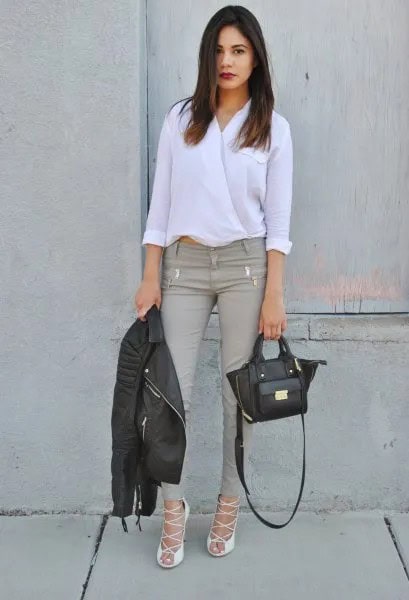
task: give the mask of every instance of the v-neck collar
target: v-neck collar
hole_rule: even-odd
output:
[[[225,126],[223,130],[220,129],[220,127],[216,114],[214,116],[214,120],[218,130],[221,135],[223,136],[230,125],[236,118],[236,117],[249,110],[252,98],[253,97],[250,97],[243,107],[234,113]]]

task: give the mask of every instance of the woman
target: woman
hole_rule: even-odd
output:
[[[223,463],[221,484],[216,511],[207,540],[207,548],[212,556],[224,556],[233,549],[240,499],[240,483],[235,462],[234,443],[236,432],[236,402],[225,373],[240,366],[249,358],[257,335],[263,332],[265,340],[277,340],[288,326],[283,301],[283,281],[284,259],[293,244],[288,240],[292,195],[292,141],[288,121],[274,110],[274,100],[265,44],[259,23],[250,11],[240,6],[228,6],[221,9],[211,18],[204,31],[199,52],[199,75],[194,95],[172,106],[165,117],[159,138],[156,168],[148,217],[142,243],[147,248],[143,279],[134,298],[139,318],[146,320],[145,314],[154,303],[160,308],[165,338],[178,376],[188,425],[194,373],[200,344],[213,308],[217,302],[220,324],[221,346],[223,425]],[[169,568],[181,563],[184,555],[184,530],[190,508],[182,492],[187,468],[185,463],[181,481],[178,485],[161,482],[164,505],[164,521],[157,556],[158,565]],[[247,462],[252,436],[252,426],[243,419],[244,457]]]

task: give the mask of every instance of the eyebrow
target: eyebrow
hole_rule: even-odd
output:
[[[248,47],[244,44],[236,44],[231,47],[233,48],[237,47],[242,46],[246,48]],[[217,44],[217,47],[224,47],[220,44]]]

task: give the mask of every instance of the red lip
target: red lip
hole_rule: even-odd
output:
[[[221,75],[220,76],[227,79],[233,78],[236,75],[229,73],[221,73]]]

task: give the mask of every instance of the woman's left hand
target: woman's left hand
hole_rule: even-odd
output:
[[[264,340],[278,340],[287,327],[287,318],[284,306],[283,297],[281,293],[274,294],[270,294],[267,292],[264,297],[260,313],[259,324],[259,334],[264,332]]]

